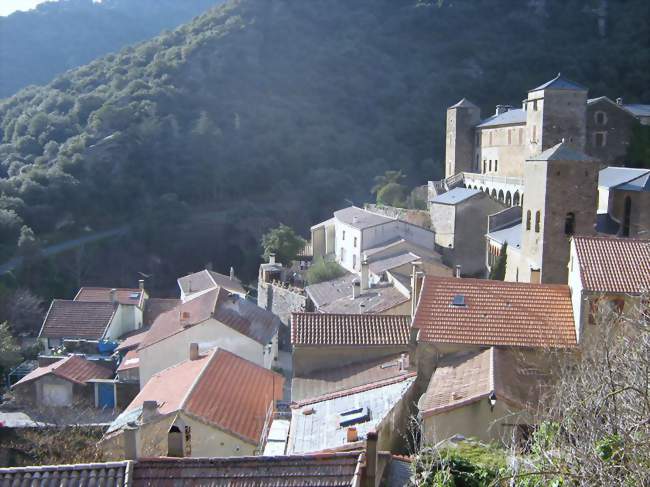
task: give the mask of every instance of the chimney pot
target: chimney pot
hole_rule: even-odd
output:
[[[230,272],[229,274],[230,280],[234,280],[235,278],[235,272],[234,267],[231,266],[230,268]]]
[[[139,284],[139,288],[141,292],[144,292],[144,286],[145,282],[144,279],[140,279],[138,282]]]
[[[199,344],[197,343],[190,343],[190,350],[189,357],[191,361],[197,360],[200,358],[199,351]]]
[[[461,276],[461,265],[456,265],[455,268],[455,276],[456,278],[460,278]]]
[[[616,100],[616,104],[619,105],[623,105],[623,99],[622,97],[618,97]]]
[[[352,284],[352,289],[353,293],[352,295],[353,299],[355,299],[359,297],[361,292],[361,284],[359,280],[355,279]]]
[[[269,263],[271,264],[275,264],[276,262],[276,254],[274,253],[270,253],[269,256]]]
[[[369,277],[369,265],[366,257],[364,255],[361,265],[361,292],[365,291],[370,288]]]
[[[110,302],[114,304],[115,304],[117,300],[116,297],[117,290],[114,288],[110,290]]]

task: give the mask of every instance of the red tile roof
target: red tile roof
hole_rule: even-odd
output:
[[[275,315],[259,307],[255,304],[237,295],[232,295],[224,289],[218,288],[180,304],[171,310],[163,313],[157,318],[139,347],[144,348],[164,339],[181,332],[186,328],[203,322],[211,318],[216,320],[263,345],[268,344],[277,332],[281,322]],[[181,317],[184,313],[189,317],[186,326],[181,326]]]
[[[143,317],[143,326],[150,327],[158,316],[172,309],[181,303],[181,299],[154,298],[150,298],[145,301]]]
[[[98,340],[102,339],[116,311],[116,306],[108,302],[91,302],[60,300],[54,299],[43,323],[39,336],[47,338],[64,338]]]
[[[111,379],[114,375],[113,371],[107,367],[79,356],[69,356],[47,366],[37,368],[24,377],[13,386],[33,381],[46,375],[51,374],[78,384],[84,384],[91,379]]]
[[[138,460],[133,469],[133,487],[162,487],[220,486],[239,487],[350,487],[359,485],[360,478],[356,475],[361,472],[362,454],[358,452],[346,452],[314,455],[238,457],[222,458],[186,458],[180,459],[166,458]]]
[[[132,485],[129,478],[129,472],[132,462],[127,461],[119,462],[67,465],[34,466],[22,467],[0,468],[0,486],[5,487],[11,486],[48,487],[78,486],[95,487],[128,487]]]
[[[419,303],[413,322],[413,327],[419,329],[418,340],[423,342],[460,344],[532,347],[576,347],[576,340],[571,298],[568,286],[560,285],[517,283],[475,279],[453,278],[427,276],[424,281]],[[464,305],[456,306],[452,304],[455,296],[464,298]]]
[[[149,330],[147,329],[141,330],[143,329],[123,335],[123,340],[119,344],[115,350],[119,352],[127,351],[131,349],[137,348],[144,339],[147,334]]]
[[[291,335],[292,345],[391,345],[406,346],[409,342],[410,315],[352,314],[298,313],[293,313]]]
[[[522,409],[529,405],[535,406],[543,383],[540,369],[534,366],[534,361],[528,362],[525,357],[514,351],[492,347],[484,350],[459,353],[445,357],[439,364],[431,378],[426,391],[419,400],[418,407],[424,417],[433,415],[470,404],[486,398],[494,391],[497,401],[504,401],[510,405]]]
[[[282,400],[284,378],[281,375],[259,366],[223,349],[217,349],[196,360],[188,360],[164,370],[153,376],[127,408],[126,411],[132,411],[141,406],[147,400],[157,400],[159,414],[167,414],[181,410],[187,414],[240,438],[252,444],[258,444],[262,432],[267,412],[272,400]]]
[[[103,287],[81,287],[74,299],[75,301],[96,302],[102,302],[111,303],[111,298],[110,294],[113,288]],[[144,296],[141,290],[137,288],[115,288],[115,299],[119,304],[143,306]]]
[[[575,245],[583,288],[588,291],[612,293],[638,294],[650,288],[650,240],[604,237],[577,236],[573,238]]]

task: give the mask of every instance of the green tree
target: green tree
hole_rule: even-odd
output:
[[[319,257],[308,270],[306,275],[307,283],[310,285],[335,279],[345,274],[345,270],[338,264],[332,261],[326,261]]]
[[[385,187],[390,184],[399,184],[405,177],[401,170],[397,171],[393,170],[388,170],[382,175],[376,176],[374,179],[374,185],[371,190],[371,193],[377,194]]]
[[[2,369],[4,376],[4,371],[19,363],[22,359],[19,346],[12,335],[9,326],[6,322],[0,323],[0,369]]]
[[[650,126],[644,125],[639,125],[633,128],[633,134],[628,148],[627,157],[628,164],[632,167],[641,168],[650,168]]]
[[[508,244],[506,241],[502,247],[501,252],[498,258],[496,263],[492,267],[489,276],[489,280],[498,280],[503,281],[505,278],[506,269],[507,261],[507,250]]]
[[[261,244],[264,251],[263,258],[268,259],[271,253],[275,253],[276,259],[284,265],[288,265],[295,260],[299,252],[306,244],[305,240],[295,233],[293,229],[281,223],[279,226],[268,231],[262,238]]]
[[[406,203],[405,199],[407,195],[407,190],[405,186],[398,183],[391,182],[380,189],[377,193],[377,203],[384,205],[398,207],[405,207]]]
[[[19,254],[27,259],[34,258],[39,254],[40,250],[40,244],[34,233],[32,229],[26,225],[23,225],[20,231],[20,236],[19,236],[17,245]]]

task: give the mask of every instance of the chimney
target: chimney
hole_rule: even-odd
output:
[[[192,361],[198,360],[200,358],[199,351],[199,344],[197,343],[190,343],[189,354],[189,359]]]
[[[399,366],[399,370],[402,371],[406,369],[406,361],[407,357],[406,353],[402,353],[398,361]]]
[[[144,293],[145,289],[144,285],[145,283],[144,279],[140,279],[138,282],[139,286],[139,290]]]
[[[114,288],[110,290],[110,301],[113,305],[114,304],[117,302],[116,294],[117,292],[118,291]]]
[[[418,269],[421,262],[417,261],[412,263],[411,284],[411,316],[414,317],[417,309],[418,301],[420,292],[422,287],[422,283],[424,274],[420,271]]]
[[[234,267],[231,266],[230,268],[229,277],[231,281],[235,279],[235,272]]]
[[[499,115],[508,111],[513,107],[509,105],[503,105],[499,104],[501,105],[496,105],[495,115]]]
[[[359,297],[361,292],[361,284],[359,280],[355,279],[352,284],[352,298],[355,299]]]
[[[276,262],[276,254],[274,253],[270,253],[269,256],[269,264],[275,264]]]
[[[363,292],[370,288],[369,281],[369,265],[366,257],[364,255],[361,265],[361,287],[360,291]]]
[[[456,265],[455,268],[455,277],[457,278],[461,278],[461,265]]]
[[[137,432],[137,428],[132,427],[128,427],[123,430],[124,459],[129,460],[136,460],[137,458],[136,436]]]
[[[346,439],[348,443],[354,442],[358,441],[358,433],[356,427],[349,427],[346,432]]]
[[[366,458],[365,483],[366,487],[375,487],[377,464],[377,448],[378,436],[376,431],[368,431],[366,439],[366,450],[365,454]]]
[[[189,326],[190,318],[190,313],[187,311],[181,311],[180,316],[180,323],[182,328]]]
[[[623,99],[622,97],[618,97],[616,100],[616,104],[622,106],[623,104]]]
[[[143,422],[147,422],[150,419],[157,414],[157,402],[154,400],[144,400],[142,407],[142,416]]]

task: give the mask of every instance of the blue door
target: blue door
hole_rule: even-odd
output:
[[[98,383],[98,408],[114,408],[115,404],[114,387],[114,383]]]

